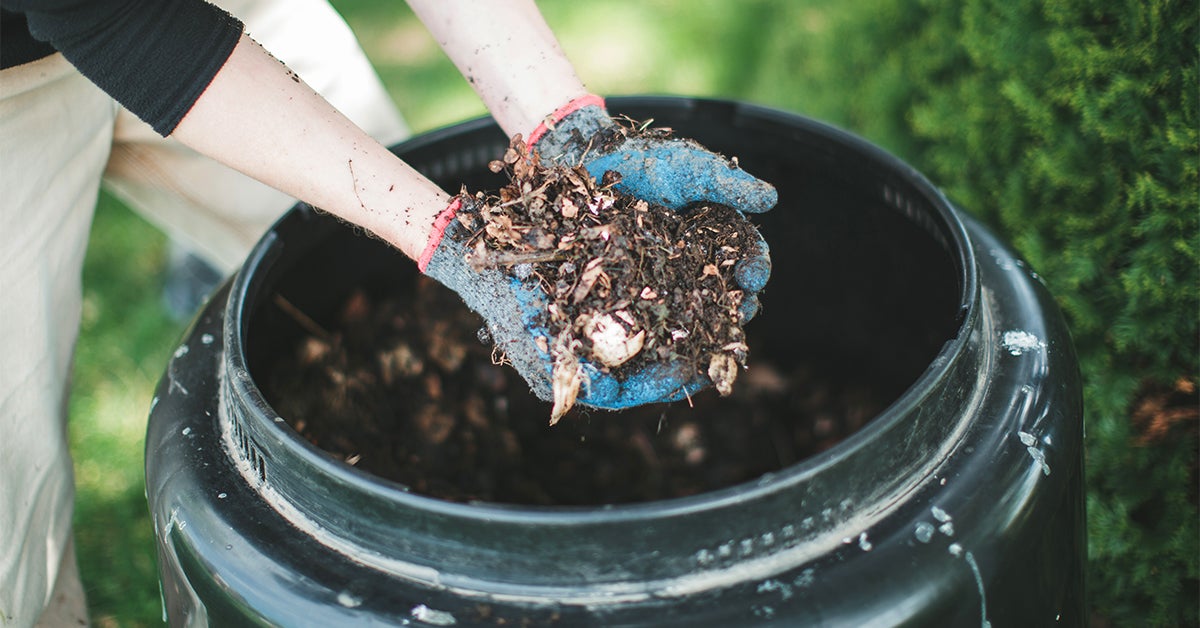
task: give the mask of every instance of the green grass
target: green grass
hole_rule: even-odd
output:
[[[77,347],[72,396],[70,432],[77,482],[75,525],[78,556],[93,623],[97,626],[141,626],[161,623],[153,534],[144,494],[143,453],[145,428],[152,390],[183,326],[169,319],[161,303],[166,240],[162,234],[108,195],[101,195],[84,268],[84,298],[80,340]]]

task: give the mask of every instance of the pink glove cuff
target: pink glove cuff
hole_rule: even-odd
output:
[[[448,227],[461,206],[461,200],[457,197],[435,218],[428,242],[418,261],[418,268],[421,273],[425,273],[426,268],[442,240]]]
[[[607,109],[603,97],[593,94],[587,94],[572,100],[556,110],[544,120],[532,131],[527,139],[527,146],[532,147],[561,120],[577,110],[587,106],[597,106],[603,109]]]

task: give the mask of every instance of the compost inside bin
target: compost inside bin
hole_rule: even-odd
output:
[[[889,401],[864,382],[823,373],[818,365],[754,364],[726,400],[706,390],[688,402],[644,407],[618,413],[575,408],[554,427],[547,425],[547,406],[528,393],[527,385],[511,367],[493,365],[491,347],[475,337],[483,322],[460,303],[455,294],[422,276],[408,297],[373,297],[360,288],[349,295],[329,329],[307,335],[272,368],[267,391],[274,407],[310,442],[353,465],[437,498],[534,504],[577,504],[630,502],[686,495],[740,482],[789,465],[834,444],[865,423]]]
[[[754,356],[728,398],[707,390],[688,401],[610,412],[576,407],[555,426],[547,425],[548,404],[535,398],[513,368],[494,364],[490,342],[479,338],[482,322],[449,290],[408,269],[410,262],[376,250],[367,267],[386,271],[346,287],[333,279],[278,289],[262,308],[272,323],[252,326],[273,357],[253,371],[266,399],[301,436],[339,459],[422,494],[454,501],[478,501],[559,506],[650,501],[696,494],[751,480],[820,453],[862,427],[916,379],[948,334],[946,297],[930,298],[939,292],[954,295],[952,274],[926,267],[929,253],[909,255],[908,265],[881,263],[894,247],[914,244],[903,233],[872,228],[857,237],[876,241],[885,232],[900,240],[889,246],[856,246],[858,263],[829,267],[836,249],[813,243],[804,256],[810,279],[788,286],[788,271],[779,267],[763,299],[764,313],[745,327]],[[338,251],[316,257],[350,262],[383,245],[339,229],[329,245]],[[324,304],[314,307],[313,292],[327,291]],[[302,285],[308,298],[289,298]],[[879,274],[866,283],[869,267]]]
[[[601,505],[669,499],[731,486],[791,466],[831,447],[864,426],[913,384],[945,343],[957,333],[960,298],[959,270],[945,240],[913,210],[901,211],[874,185],[825,175],[807,166],[793,170],[810,174],[775,177],[781,204],[755,220],[772,248],[773,276],[762,296],[763,312],[744,328],[752,357],[727,398],[708,390],[683,401],[612,412],[577,407],[551,428],[547,423],[551,405],[535,398],[512,367],[494,364],[490,340],[480,337],[482,322],[450,291],[417,273],[412,262],[384,245],[317,214],[303,228],[329,232],[313,249],[284,249],[247,325],[247,357],[251,374],[272,407],[304,439],[345,463],[428,496],[449,500],[538,505]]]

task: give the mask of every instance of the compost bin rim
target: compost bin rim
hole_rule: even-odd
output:
[[[226,419],[235,422],[251,417],[259,429],[248,426],[256,435],[274,431],[274,440],[288,447],[303,463],[348,486],[405,507],[450,517],[480,521],[497,520],[527,524],[550,523],[560,525],[629,522],[723,509],[760,498],[801,483],[855,454],[874,435],[895,428],[940,381],[950,376],[964,352],[978,316],[979,298],[978,272],[974,247],[954,206],[924,175],[887,151],[843,129],[796,114],[758,105],[715,99],[657,96],[608,98],[609,108],[667,106],[684,111],[708,105],[731,108],[735,124],[782,123],[860,154],[918,191],[950,242],[950,251],[959,270],[960,299],[957,330],[926,368],[900,396],[864,426],[830,448],[783,469],[740,483],[693,495],[644,502],[582,506],[553,506],[483,502],[457,503],[416,493],[404,486],[346,464],[302,438],[294,429],[279,429],[284,424],[250,377],[243,337],[251,317],[238,314],[253,311],[250,289],[264,278],[285,244],[268,231],[233,280],[223,319],[225,352],[235,377],[228,378],[228,389],[250,412],[238,412]],[[407,153],[451,137],[495,125],[490,117],[482,117],[427,132],[393,147],[393,153]],[[914,487],[926,479],[922,476],[910,479]]]

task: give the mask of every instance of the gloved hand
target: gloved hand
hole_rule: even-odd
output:
[[[652,137],[621,138],[613,131],[618,125],[607,113],[603,99],[595,95],[586,95],[563,106],[529,135],[527,145],[541,156],[543,164],[583,165],[598,182],[608,170],[622,175],[615,188],[624,193],[677,211],[700,200],[726,205],[745,213],[762,213],[774,207],[778,198],[775,188],[740,169],[736,164],[689,139]],[[743,321],[753,317],[759,309],[757,294],[763,289],[769,277],[771,265],[767,243],[759,237],[759,254],[748,258],[735,267],[736,279],[746,295],[742,308]]]
[[[761,213],[773,208],[779,198],[773,186],[750,175],[726,158],[712,152],[690,139],[648,136],[626,138],[616,131],[617,124],[607,113],[603,99],[595,95],[586,95],[565,104],[529,135],[528,146],[539,154],[544,164],[583,165],[595,179],[600,180],[608,170],[622,175],[615,188],[623,193],[676,210],[700,201],[719,203],[746,213]],[[580,400],[590,405],[609,408],[628,407],[650,402],[679,400],[707,386],[710,382],[703,377],[669,364],[659,364],[619,382],[589,365],[584,365],[592,383],[589,396]],[[742,322],[751,319],[759,310],[758,294],[767,283],[771,268],[768,245],[760,236],[757,245],[758,252],[735,266],[735,278],[745,293],[741,308]]]
[[[555,128],[530,136],[544,160],[563,160],[568,165],[582,162],[597,179],[610,169],[623,176],[617,190],[678,210],[696,201],[718,202],[748,212],[761,212],[772,208],[778,198],[773,187],[745,173],[730,162],[689,140],[654,138],[629,139],[608,151],[587,143],[598,132],[615,126],[598,97],[591,97],[576,107],[560,109]],[[474,269],[468,264],[464,230],[454,217],[462,203],[473,201],[465,196],[456,197],[437,220],[427,248],[418,263],[421,271],[457,292],[472,309],[484,317],[494,342],[542,400],[553,401],[552,371],[554,338],[538,322],[548,300],[536,283],[521,276],[519,265],[514,274],[495,268]],[[583,382],[577,402],[598,408],[619,409],[645,404],[680,400],[712,384],[709,378],[681,364],[658,363],[620,379],[586,359],[581,365]],[[751,319],[760,308],[756,294],[766,285],[771,266],[767,244],[760,236],[755,254],[742,261],[735,269],[735,277],[745,293],[741,310],[743,321]]]
[[[532,132],[526,142],[530,149],[537,152],[545,165],[583,165],[596,180],[600,180],[606,171],[617,171],[622,178],[616,189],[629,195],[673,209],[679,209],[698,201],[714,202],[734,208],[744,213],[761,213],[773,208],[777,201],[777,194],[773,186],[750,175],[729,160],[704,148],[693,140],[681,138],[637,137],[611,143],[617,123],[607,113],[603,99],[595,95],[587,95],[572,101],[555,112]]]

